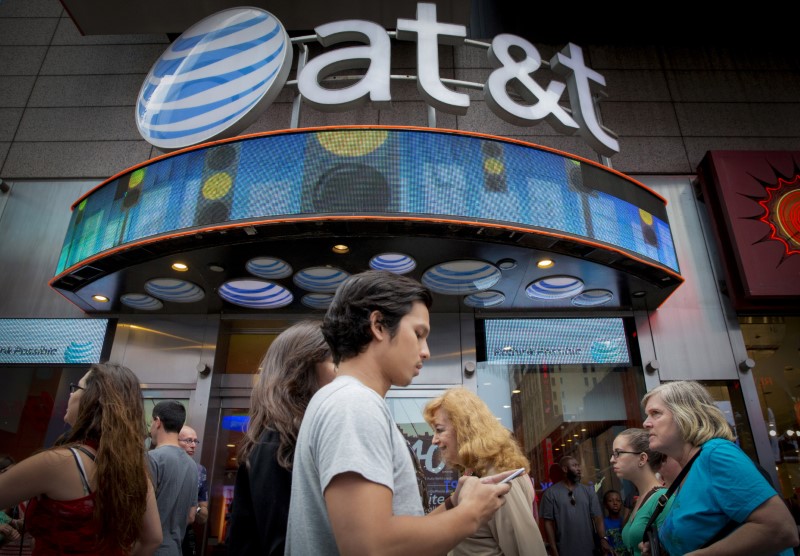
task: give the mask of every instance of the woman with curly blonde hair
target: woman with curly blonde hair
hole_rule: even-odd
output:
[[[70,395],[64,420],[72,428],[61,437],[54,448],[37,453],[0,475],[0,507],[8,507],[30,498],[25,515],[25,529],[35,539],[34,556],[66,553],[79,555],[100,554],[107,555],[152,554],[161,543],[162,533],[153,488],[148,476],[144,444],[145,428],[142,395],[137,377],[128,368],[110,364],[96,364],[75,384],[70,384]]]
[[[501,425],[485,403],[475,394],[463,388],[454,388],[447,391],[427,404],[424,410],[424,418],[434,431],[433,444],[438,447],[446,465],[466,475],[486,476],[520,468],[529,471],[529,463],[518,444],[509,431]],[[546,553],[539,529],[533,518],[534,493],[532,483],[527,474],[523,474],[511,481],[511,490],[505,495],[506,503],[473,535],[464,540],[450,553],[454,556],[498,555],[513,556],[540,556]],[[444,502],[447,509],[457,504],[457,500],[448,499]]]

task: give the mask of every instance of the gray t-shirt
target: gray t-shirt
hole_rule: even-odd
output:
[[[590,516],[602,516],[599,500],[593,488],[580,484],[576,485],[573,489],[575,504],[572,504],[567,486],[562,482],[558,482],[543,492],[540,508],[540,518],[555,521],[556,533],[556,539],[559,553],[563,556],[591,556],[594,546],[594,528]]]
[[[188,515],[191,508],[197,506],[198,484],[197,464],[181,447],[170,445],[164,445],[148,452],[148,460],[160,517],[163,535],[162,543],[155,553],[160,556],[180,556],[182,540],[186,530]]]
[[[370,481],[388,487],[393,492],[392,505],[394,515],[424,515],[414,468],[406,441],[398,429],[384,399],[374,391],[353,377],[341,376],[317,392],[309,404],[301,426],[295,451],[286,548],[285,555],[339,555],[325,504],[324,491],[335,476],[348,472],[355,472]]]

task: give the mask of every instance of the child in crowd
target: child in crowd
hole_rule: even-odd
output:
[[[603,497],[603,505],[605,513],[604,521],[605,525],[606,538],[611,546],[614,550],[613,554],[621,556],[625,556],[629,554],[623,543],[621,536],[624,521],[622,512],[623,506],[622,498],[619,492],[615,490],[607,490]]]

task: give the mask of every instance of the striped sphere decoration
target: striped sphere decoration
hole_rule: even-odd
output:
[[[493,264],[478,260],[455,260],[436,265],[427,270],[422,277],[422,283],[436,293],[448,295],[463,295],[489,289],[501,279],[501,271]]]
[[[374,270],[383,270],[398,274],[405,274],[412,271],[416,266],[416,261],[410,256],[400,253],[384,253],[372,257],[369,262],[369,266]]]
[[[222,10],[196,23],[175,40],[153,65],[140,90],[136,108],[136,122],[141,135],[150,143],[165,150],[172,150],[220,138],[234,136],[255,120],[261,110],[272,102],[284,85],[292,63],[292,48],[290,40],[281,22],[268,12],[254,6]]]
[[[586,290],[572,299],[572,305],[580,307],[590,307],[603,305],[611,301],[614,297],[611,291],[603,289],[593,289],[591,290]]]
[[[246,268],[248,272],[258,277],[268,279],[278,279],[285,278],[291,275],[293,271],[292,267],[287,263],[281,259],[269,257],[257,257],[249,260],[246,264]]]
[[[583,281],[577,277],[565,275],[555,275],[542,278],[533,282],[526,287],[526,294],[533,299],[541,299],[548,300],[569,298],[581,293],[585,287]]]
[[[253,279],[236,279],[225,282],[218,290],[219,296],[224,300],[242,307],[258,309],[271,309],[283,307],[292,303],[294,299],[292,293],[281,285],[268,281]]]
[[[131,308],[150,311],[161,309],[163,307],[163,303],[157,299],[149,295],[137,293],[129,293],[121,296],[120,301],[125,305]]]
[[[502,304],[505,300],[505,295],[501,292],[492,290],[488,290],[472,294],[464,298],[464,304],[469,307],[476,308],[487,308],[496,306]]]
[[[311,292],[318,293],[334,293],[340,284],[344,282],[350,275],[345,271],[334,267],[322,266],[317,267],[310,267],[296,273],[293,278],[294,283],[299,287]]]
[[[333,299],[334,295],[325,293],[311,293],[304,295],[301,299],[301,303],[306,306],[313,309],[320,309],[324,310],[328,308]]]
[[[205,293],[200,287],[193,283],[188,281],[171,278],[156,278],[146,282],[144,288],[150,295],[164,301],[169,301],[181,303],[189,303],[201,300],[205,297]]]

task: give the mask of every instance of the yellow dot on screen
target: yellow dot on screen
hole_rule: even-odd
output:
[[[641,209],[639,209],[639,214],[641,219],[644,223],[648,225],[652,225],[653,223],[653,216],[648,212]]]
[[[131,174],[128,187],[132,189],[139,185],[142,182],[145,175],[145,169],[143,168],[135,171]]]
[[[220,172],[209,177],[203,185],[202,192],[204,198],[210,200],[216,200],[226,195],[232,186],[232,180],[230,175],[224,172]]]
[[[500,159],[496,158],[487,158],[484,163],[484,171],[489,174],[496,175],[501,174],[504,170],[504,164]]]
[[[384,130],[349,130],[351,131],[321,132],[316,135],[318,141],[328,151],[339,156],[348,157],[356,157],[366,155],[374,151],[384,143],[388,136],[388,131]]]

